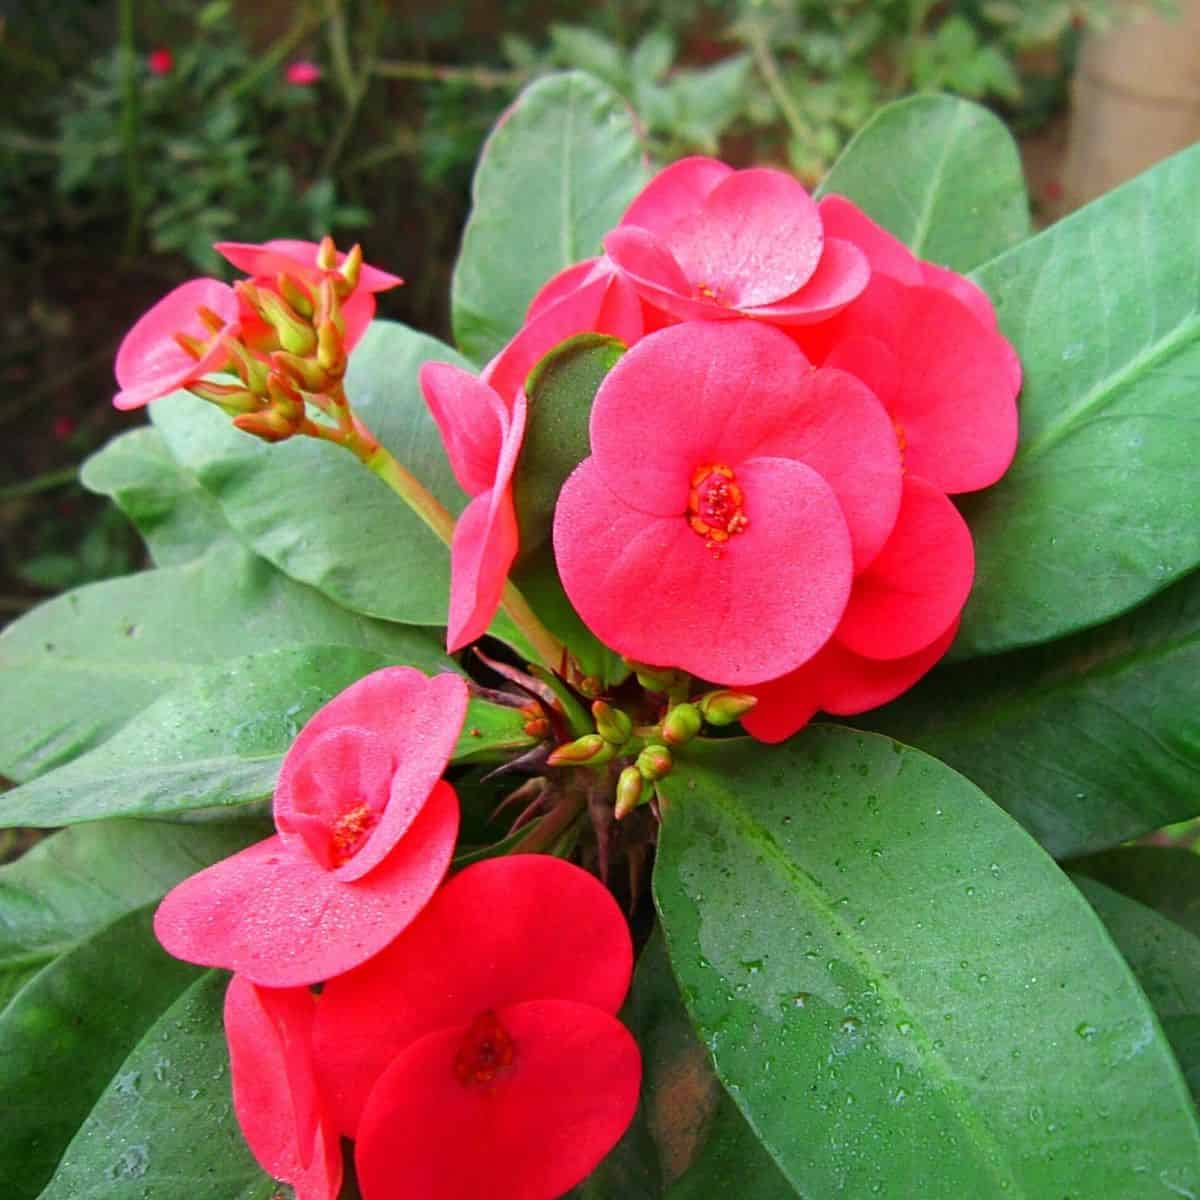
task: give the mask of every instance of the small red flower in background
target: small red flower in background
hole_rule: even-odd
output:
[[[314,1071],[310,1042],[317,998],[306,988],[285,989],[259,988],[240,974],[231,980],[224,1003],[224,1023],[229,1052],[234,1110],[246,1141],[259,1165],[272,1177],[294,1185],[297,1200],[336,1200],[342,1183],[343,1165],[339,1136],[324,1111]]]
[[[293,275],[312,288],[319,285],[325,276],[333,273],[320,267],[317,261],[318,243],[289,239],[274,239],[262,244],[227,242],[215,243],[214,248],[233,265],[251,277],[255,286],[278,290],[276,280],[280,274]],[[376,306],[374,294],[404,284],[402,278],[364,263],[361,268],[358,285],[342,304],[341,311],[345,326],[344,344],[347,351],[351,351],[365,332],[375,314]],[[338,267],[346,260],[346,253],[338,252],[337,258]]]
[[[370,674],[338,695],[311,717],[284,758],[275,792],[274,809],[277,834],[183,881],[164,898],[155,916],[155,934],[169,953],[187,961],[231,969],[266,987],[290,987],[318,982],[358,965],[387,945],[413,920],[442,880],[451,858],[459,823],[455,790],[441,779],[466,714],[467,689],[462,677],[446,673],[430,679],[412,668],[390,667]]]
[[[155,76],[164,76],[170,73],[174,67],[174,59],[172,51],[168,48],[160,47],[152,50],[147,56],[146,61],[148,70]]]
[[[632,1037],[615,1016],[629,985],[633,951],[625,919],[608,891],[584,870],[549,856],[519,855],[485,861],[468,868],[443,887],[404,935],[365,966],[329,982],[318,1001],[314,1043],[323,1093],[343,1131],[357,1138],[356,1161],[364,1200],[479,1200],[552,1200],[586,1177],[622,1135],[634,1115],[640,1084],[640,1054]]]
[[[762,167],[738,171],[714,159],[691,156],[661,171],[630,205],[617,228],[603,240],[608,257],[634,284],[645,301],[679,319],[723,319],[746,315],[779,324],[805,324],[827,318],[853,300],[866,287],[870,269],[860,249],[838,237],[826,237],[818,207],[800,183],[783,172]]]
[[[855,570],[870,563],[890,535],[900,503],[900,458],[891,422],[865,386],[841,371],[815,371],[786,335],[759,322],[687,322],[646,337],[617,363],[596,394],[590,425],[592,453],[566,482],[555,510],[554,549],[564,588],[581,617],[606,644],[637,661],[681,668],[716,683],[756,684],[793,669],[816,654],[843,618]]]
[[[121,389],[112,402],[119,410],[135,409],[197,380],[222,366],[229,356],[222,346],[223,336],[239,334],[239,302],[233,289],[215,279],[196,279],[176,287],[144,314],[122,340],[116,357],[115,372]],[[198,359],[176,341],[179,333],[191,338],[203,349]]]
[[[323,77],[323,72],[320,66],[308,60],[297,60],[288,64],[285,73],[285,78],[287,83],[294,86],[305,87],[311,86],[319,81]]]

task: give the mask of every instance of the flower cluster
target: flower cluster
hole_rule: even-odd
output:
[[[629,986],[633,948],[625,919],[609,893],[589,873],[556,858],[527,854],[481,861],[444,883],[458,830],[457,795],[441,777],[464,722],[468,689],[460,676],[393,667],[374,672],[333,699],[307,723],[284,759],[274,798],[276,835],[193,876],[168,893],[155,916],[155,930],[164,947],[182,959],[235,971],[224,1005],[235,1110],[250,1148],[266,1172],[293,1185],[299,1200],[337,1200],[343,1174],[339,1135],[354,1138],[358,1181],[365,1200],[420,1196],[446,1200],[483,1196],[551,1200],[585,1178],[633,1119],[640,1083],[640,1054],[615,1015]]]
[[[559,575],[574,608],[601,641],[636,662],[677,669],[758,697],[743,723],[760,740],[780,741],[821,710],[846,716],[881,704],[914,684],[950,647],[974,574],[971,534],[949,496],[990,486],[1002,475],[1015,453],[1020,366],[984,293],[963,276],[918,258],[847,200],[831,195],[817,204],[793,178],[771,169],[736,170],[709,158],[689,158],[664,170],[635,198],[598,258],[572,266],[548,282],[533,302],[522,329],[478,378],[451,366],[428,365],[421,380],[460,481],[476,497],[456,531],[452,569],[451,648],[483,633],[518,547],[510,484],[526,417],[525,375],[538,357],[573,333],[608,333],[629,347],[598,389],[590,415],[590,452],[561,489],[552,539]]]

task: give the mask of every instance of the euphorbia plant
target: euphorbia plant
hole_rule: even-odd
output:
[[[125,434],[88,463],[85,481],[114,499],[146,535],[154,569],[68,595],[16,622],[0,641],[11,718],[0,733],[7,825],[69,826],[3,873],[0,1163],[17,1196],[145,1195],[468,1198],[792,1196],[1148,1196],[1200,1194],[1200,1131],[1191,1094],[1200,990],[1197,860],[1186,852],[1122,843],[1196,814],[1197,436],[1187,381],[1200,354],[1192,204],[1200,154],[1186,154],[1032,238],[1015,152],[995,118],[965,103],[926,97],[884,110],[854,142],[814,199],[781,171],[690,158],[648,179],[632,116],[597,82],[571,74],[538,82],[512,108],[485,149],[452,293],[458,350],[373,316],[373,293],[400,280],[325,242],[220,246],[248,280],[184,284],[141,321],[117,359],[121,406],[150,405],[151,426]]]

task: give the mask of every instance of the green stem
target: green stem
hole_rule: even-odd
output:
[[[140,105],[138,89],[138,65],[135,42],[135,0],[119,0],[119,33],[122,97],[122,108],[120,129],[125,161],[129,211],[125,239],[125,254],[130,257],[136,252],[140,236],[143,203],[140,156]]]
[[[344,445],[403,500],[446,546],[451,546],[456,520],[428,489],[384,447],[367,434],[356,432],[349,434],[309,421],[312,430],[305,428],[304,432]],[[564,646],[542,623],[517,587],[508,579],[502,592],[501,607],[521,631],[544,664],[553,670],[560,667],[564,652]]]
[[[776,58],[765,33],[755,27],[749,34],[747,38],[757,67],[772,96],[776,102],[793,134],[801,143],[809,146],[813,145],[813,134],[788,91]]]
[[[420,82],[462,83],[486,89],[518,86],[529,79],[529,72],[522,70],[499,70],[485,67],[440,65],[420,62],[407,62],[382,60],[373,64],[372,70],[374,74],[387,78]]]
[[[78,466],[70,466],[44,473],[35,477],[12,484],[0,489],[0,501],[36,494],[76,482],[78,477]]]
[[[233,100],[255,87],[261,79],[277,70],[282,63],[310,33],[320,25],[323,19],[319,13],[311,8],[303,8],[297,14],[290,28],[286,31],[260,55],[249,69],[226,90],[224,99]]]

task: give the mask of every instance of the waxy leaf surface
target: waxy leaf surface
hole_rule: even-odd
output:
[[[977,663],[954,664],[938,670],[905,697],[854,721],[930,752],[973,780],[1059,859],[1105,849],[1200,813],[1200,575],[1192,575],[1118,620],[1062,640],[994,658],[983,672]]]
[[[353,611],[404,623],[435,625],[445,621],[449,581],[448,550],[405,503],[347,450],[303,435],[272,446],[236,429],[220,410],[193,397],[176,393],[152,405],[151,416],[173,454],[217,500],[238,537],[292,578],[310,584]],[[454,514],[466,501],[455,481],[417,381],[419,366],[430,359],[468,366],[450,347],[395,322],[375,321],[352,354],[345,386],[351,405],[383,445]]]
[[[976,540],[976,580],[954,652],[960,656],[992,652],[1051,639],[1100,622],[1127,610],[1194,568],[1200,560],[1200,523],[1196,501],[1200,478],[1200,426],[1194,397],[1200,369],[1200,221],[1195,200],[1200,181],[1199,145],[1176,155],[979,269],[973,276],[995,302],[1001,329],[1014,345],[1023,363],[1020,445],[1013,465],[1000,483],[962,501]]]
[[[924,95],[898,101],[880,110],[849,143],[818,190],[820,194],[843,194],[910,247],[916,255],[963,273],[1012,247],[1029,235],[1030,221],[1021,163],[1015,142],[1003,122],[983,106],[946,96]]]
[[[1200,1189],[1200,1131],[1184,1081],[1147,1002],[1089,906],[1031,838],[969,782],[932,758],[886,739],[844,728],[812,727],[790,743],[769,749],[746,742],[695,746],[662,785],[667,800],[653,886],[685,1003],[734,1101],[794,1187],[803,1195],[918,1195],[928,1198],[1083,1195],[1157,1196]]]
[[[589,75],[573,72],[545,77],[523,91],[489,137],[476,170],[473,187],[473,205],[453,277],[451,297],[454,334],[461,351],[480,365],[492,358],[521,327],[527,307],[540,287],[562,268],[601,253],[601,240],[616,224],[647,177],[632,113],[616,93]]]

